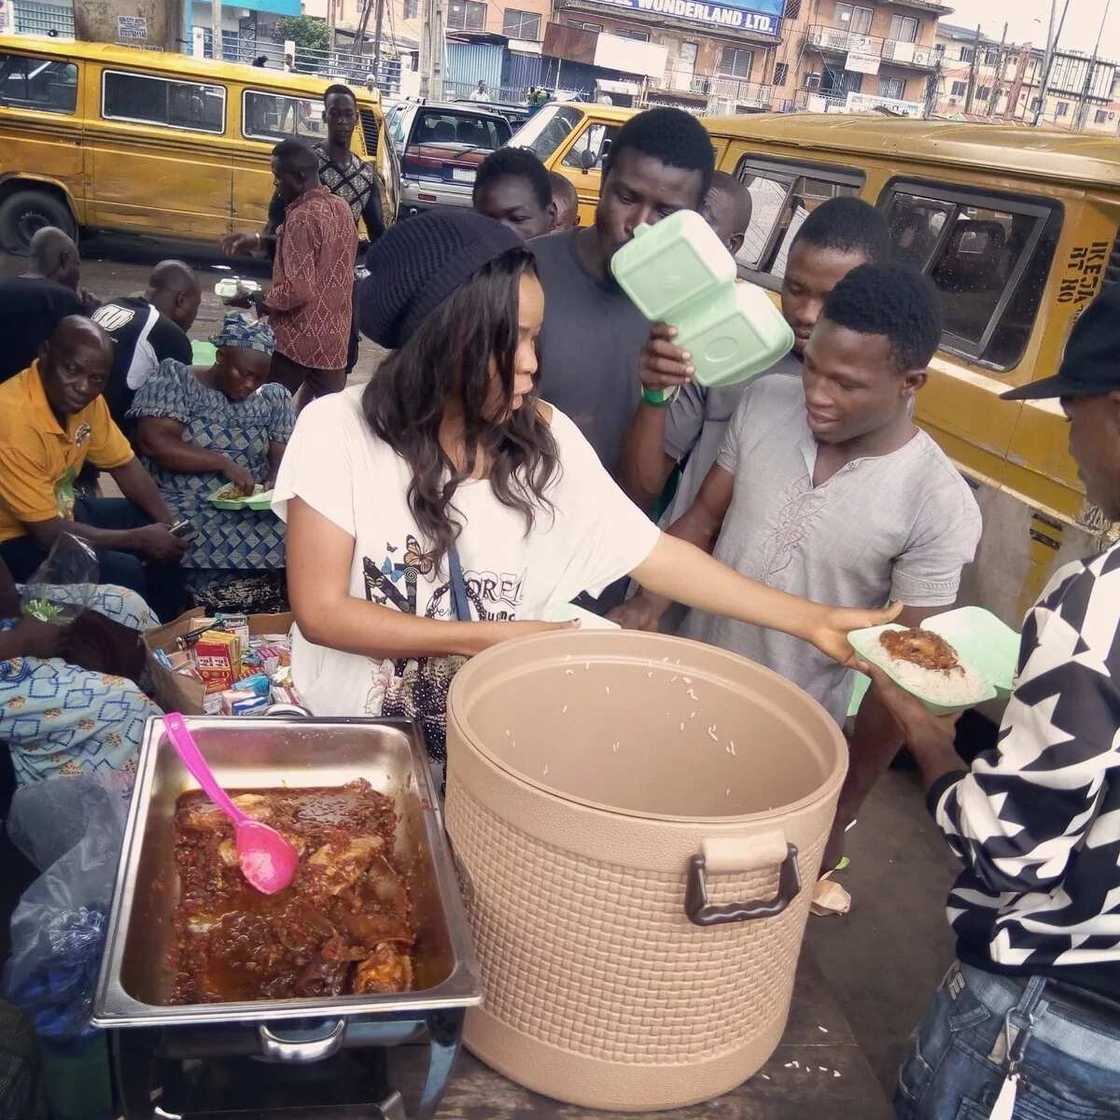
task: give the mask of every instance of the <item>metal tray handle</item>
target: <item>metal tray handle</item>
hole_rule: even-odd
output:
[[[748,839],[725,838],[703,841],[701,853],[689,858],[684,909],[690,921],[702,927],[773,917],[783,912],[800,891],[801,885],[797,846],[787,842],[782,832],[772,832]],[[705,875],[756,870],[781,862],[776,896],[769,900],[754,900],[716,905],[709,903]]]
[[[265,1024],[259,1025],[258,1031],[263,1057],[279,1063],[302,1064],[324,1060],[334,1055],[343,1045],[347,1027],[346,1019],[335,1020],[328,1034],[310,1038],[285,1038],[276,1034]]]
[[[294,704],[282,704],[274,704],[265,709],[263,714],[267,717],[295,717],[299,718],[310,717],[312,714],[310,710],[300,705]]]

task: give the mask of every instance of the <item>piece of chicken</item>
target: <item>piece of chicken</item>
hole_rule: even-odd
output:
[[[359,963],[356,968],[354,978],[354,993],[361,994],[384,992],[389,993],[410,991],[413,982],[412,963],[406,947],[390,942],[384,942],[377,945],[372,955]]]
[[[959,660],[953,647],[938,634],[918,628],[900,630],[886,630],[880,636],[880,643],[890,656],[898,660],[906,661],[928,670],[947,672],[959,668]]]
[[[248,793],[244,793],[232,798],[233,803],[243,812],[256,821],[266,822],[273,816],[273,808],[267,796]]]
[[[207,832],[216,830],[222,827],[227,818],[217,806],[208,801],[199,801],[180,811],[178,815],[178,822],[181,827],[189,831],[200,832]]]
[[[343,843],[327,843],[316,850],[308,860],[306,865],[319,884],[328,894],[335,895],[354,884],[369,867],[375,855],[384,844],[379,836],[360,836]]]

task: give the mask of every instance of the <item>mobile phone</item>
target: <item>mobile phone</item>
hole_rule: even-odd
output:
[[[169,527],[169,532],[176,537],[188,536],[193,533],[193,527],[188,519],[182,519]]]

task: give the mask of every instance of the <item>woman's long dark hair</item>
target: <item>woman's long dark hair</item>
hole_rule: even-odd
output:
[[[489,263],[425,318],[405,344],[386,359],[363,393],[363,412],[373,432],[408,463],[412,474],[407,500],[435,564],[439,565],[461,531],[453,501],[458,486],[474,474],[480,453],[489,464],[488,479],[496,499],[524,516],[528,533],[540,509],[552,509],[545,492],[560,466],[549,424],[540,416],[535,390],[526,396],[517,412],[507,411],[514,396],[514,364],[519,334],[519,285],[522,275],[535,272],[533,257],[526,249],[516,247]],[[440,427],[448,402],[455,401],[462,413],[464,458],[461,470],[445,453],[440,442]],[[496,367],[502,395],[498,418],[486,413],[493,409],[492,366]]]

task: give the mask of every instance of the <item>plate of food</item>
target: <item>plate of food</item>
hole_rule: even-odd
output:
[[[935,714],[955,713],[1008,694],[1013,684],[1019,637],[992,614],[979,608],[963,608],[928,618],[920,628],[909,628],[896,624],[854,631],[848,635],[853,648],[862,658],[880,668],[900,686],[922,701]]]
[[[209,496],[209,501],[217,508],[227,510],[239,510],[266,511],[271,509],[272,493],[271,489],[266,490],[258,483],[252,495],[242,495],[235,484],[231,482],[224,485]]]

